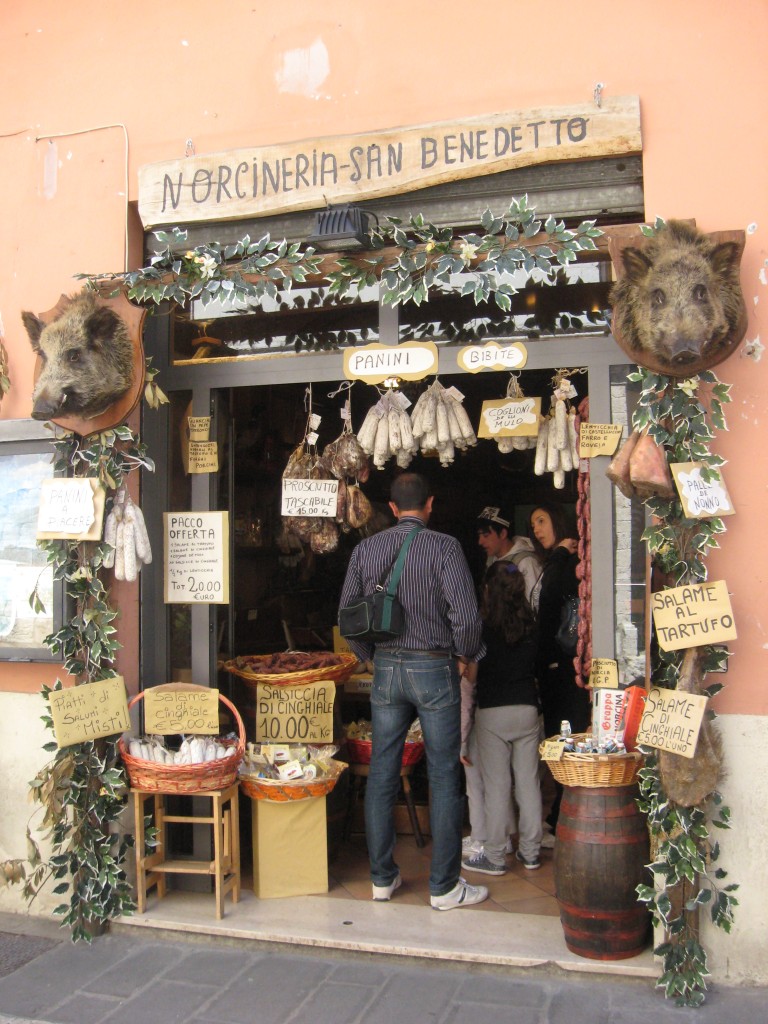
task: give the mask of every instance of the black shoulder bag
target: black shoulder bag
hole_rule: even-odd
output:
[[[397,590],[409,547],[418,532],[424,528],[418,524],[407,535],[395,559],[383,572],[372,594],[360,598],[339,610],[339,630],[342,637],[362,642],[374,643],[392,639],[400,635],[404,631],[405,623],[404,611],[396,595]],[[385,589],[385,581],[391,572],[389,582]]]

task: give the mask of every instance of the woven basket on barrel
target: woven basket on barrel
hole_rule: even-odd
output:
[[[346,738],[346,744],[349,763],[362,764],[369,764],[371,759],[372,740]],[[424,743],[420,741],[406,741],[403,752],[402,765],[414,765],[422,758],[424,751]]]
[[[287,781],[276,779],[260,779],[244,775],[240,776],[240,787],[251,799],[278,802],[296,801],[325,796],[333,790],[341,774],[348,766],[343,762],[332,760],[328,763],[333,770],[333,774],[311,780],[299,779]]]
[[[245,731],[243,721],[235,706],[225,697],[219,693],[219,699],[231,712],[238,729],[238,739],[234,747],[234,752],[225,758],[208,762],[185,765],[160,764],[130,755],[125,736],[119,739],[118,748],[132,787],[140,790],[170,794],[191,794],[226,788],[236,782],[245,747]],[[179,683],[167,683],[154,688],[160,691],[175,691],[206,690],[209,689],[195,684]],[[132,707],[144,696],[143,692],[136,695],[129,703],[128,708]]]
[[[565,751],[560,760],[547,760],[546,762],[555,780],[566,786],[583,787],[605,787],[631,785],[635,781],[643,760],[642,755],[638,752],[614,753],[586,753]],[[574,741],[579,741],[588,734],[573,735]],[[543,754],[543,743],[538,750]]]
[[[349,677],[358,661],[355,655],[346,653],[339,653],[339,663],[325,667],[285,673],[260,673],[238,665],[236,659],[224,662],[222,667],[229,673],[252,683],[265,683],[288,686],[324,681],[343,682]]]

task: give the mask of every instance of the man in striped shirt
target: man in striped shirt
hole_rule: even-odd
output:
[[[373,657],[374,670],[371,697],[373,740],[371,762],[365,797],[366,832],[374,900],[389,900],[402,881],[394,856],[395,841],[394,806],[397,798],[404,740],[413,719],[418,714],[424,738],[430,787],[430,821],[432,840],[430,895],[433,909],[447,910],[478,903],[488,897],[487,887],[469,885],[460,877],[463,806],[462,773],[460,761],[460,673],[467,663],[483,656],[482,629],[470,570],[458,541],[448,535],[422,528],[409,549],[396,594],[405,614],[405,629],[398,637],[372,645],[350,640],[350,647],[362,662]],[[415,473],[403,473],[392,482],[390,504],[398,524],[359,543],[352,553],[340,599],[342,608],[361,597],[372,593],[388,566],[392,565],[406,536],[413,529],[427,526],[433,502],[426,479]]]

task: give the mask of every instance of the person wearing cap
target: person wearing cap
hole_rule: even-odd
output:
[[[537,604],[538,587],[543,567],[543,560],[528,537],[513,535],[511,531],[511,519],[497,506],[486,506],[479,515],[477,521],[478,543],[486,554],[486,569],[498,559],[513,562],[519,569],[525,581],[525,595],[535,612]]]
[[[477,517],[478,544],[486,552],[486,572],[496,561],[505,561],[517,566],[524,581],[525,596],[532,610],[536,612],[544,561],[530,538],[512,534],[510,515],[498,506],[486,506]],[[476,698],[473,687],[468,678],[462,676],[462,762],[465,768],[465,779],[471,832],[463,841],[463,851],[466,856],[482,853],[488,830],[484,781],[478,768],[479,752],[477,746],[477,734],[473,728]],[[517,829],[516,805],[512,796],[507,813],[507,833],[510,837]],[[550,846],[549,838],[545,837],[544,845]],[[508,844],[508,853],[511,848],[511,837]]]

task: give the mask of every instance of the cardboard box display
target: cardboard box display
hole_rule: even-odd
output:
[[[252,799],[252,824],[254,892],[258,898],[272,898],[323,893],[328,892],[328,866],[326,812],[326,796],[292,802],[274,802]]]
[[[594,690],[593,695],[592,729],[593,737],[598,743],[610,739],[615,738],[620,728],[625,690],[601,687]]]

